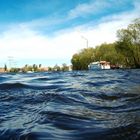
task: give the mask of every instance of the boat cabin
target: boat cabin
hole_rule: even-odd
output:
[[[98,62],[93,62],[88,65],[89,70],[102,69],[111,69],[110,64],[110,62],[104,61],[96,61]]]
[[[101,70],[102,69],[110,69],[111,67],[110,66],[110,62],[104,61],[100,61]]]

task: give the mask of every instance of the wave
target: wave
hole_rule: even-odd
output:
[[[17,89],[22,88],[27,88],[28,86],[28,85],[20,83],[4,83],[0,84],[0,90],[16,89],[15,88]]]
[[[86,140],[84,139],[91,140],[95,139],[98,140],[129,140],[139,140],[140,138],[140,130],[139,132],[140,127],[136,124],[132,124],[127,126],[123,126],[111,129],[102,129],[98,130],[94,128],[90,128],[82,129],[84,128],[79,128],[79,130],[70,130],[63,126],[62,125],[66,123],[64,122],[61,124],[59,123],[61,129],[64,129],[68,131],[70,133],[64,132],[62,135],[59,131],[51,130],[51,126],[50,129],[51,135],[50,133],[45,131],[43,132],[39,131],[39,130],[34,132],[30,132],[30,130],[25,131],[24,129],[14,129],[0,130],[0,136],[1,140],[43,140],[63,140],[67,139],[72,140]]]
[[[58,89],[59,87],[59,85],[52,85],[54,84],[50,85],[44,85],[34,84],[30,84],[16,83],[4,83],[0,84],[0,90],[4,90],[17,89],[25,88],[26,89],[34,89],[38,90],[51,89]]]
[[[66,72],[62,73],[62,72],[22,74],[10,74],[0,75],[0,124],[0,140],[49,140],[86,140],[84,139],[91,140],[95,139],[98,140],[127,140],[125,139],[134,140],[139,140],[140,138],[140,76],[139,78],[140,71],[136,70],[129,71],[117,70],[112,71],[98,71]]]

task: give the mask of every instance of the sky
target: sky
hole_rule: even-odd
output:
[[[82,49],[87,47],[87,40],[88,42],[88,47],[94,47],[103,43],[111,43],[117,40],[116,33],[118,29],[126,28],[133,20],[140,17],[140,0],[0,0],[0,67],[2,67],[6,64],[13,67],[20,67],[26,64],[32,65],[33,64],[41,64],[44,66],[53,66],[56,64],[60,65],[64,63],[70,66],[71,62],[72,55],[78,52]]]

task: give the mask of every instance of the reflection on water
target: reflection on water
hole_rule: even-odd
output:
[[[18,74],[0,74],[0,140],[67,140],[84,140],[88,139],[105,140],[139,140],[140,138],[140,70],[107,70],[103,71],[88,71],[62,72],[58,72]]]

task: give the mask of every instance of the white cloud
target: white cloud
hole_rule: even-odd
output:
[[[13,27],[9,30],[3,33],[3,35],[0,40],[0,51],[1,53],[0,58],[5,58],[9,56],[13,56],[17,58],[21,58],[32,59],[36,58],[43,59],[51,59],[70,58],[73,53],[77,51],[78,47],[82,45],[81,42],[77,41],[77,34],[73,32],[69,33],[66,33],[53,38],[47,38],[46,36],[38,34],[35,32],[27,28],[23,28],[20,26],[15,26],[17,27]]]
[[[102,1],[102,2],[98,0],[94,0],[96,1],[91,1],[88,3],[84,3],[77,5],[74,9],[70,10],[69,15],[70,18],[75,18],[79,16],[85,16],[87,14],[96,13],[94,12],[99,12],[101,9],[106,8],[110,6],[110,5],[111,4],[106,1]]]
[[[126,5],[127,2],[128,4],[128,0],[116,0],[118,1],[110,0],[91,0],[88,2],[82,3],[78,5],[74,8],[69,11],[68,16],[71,20],[71,18],[84,17],[91,14],[92,15],[98,15],[99,13],[103,13],[107,11],[107,10],[120,8],[120,6],[123,7],[127,6]],[[140,8],[140,4],[139,0],[133,0],[132,3],[134,7],[135,10],[135,8],[138,9]]]

